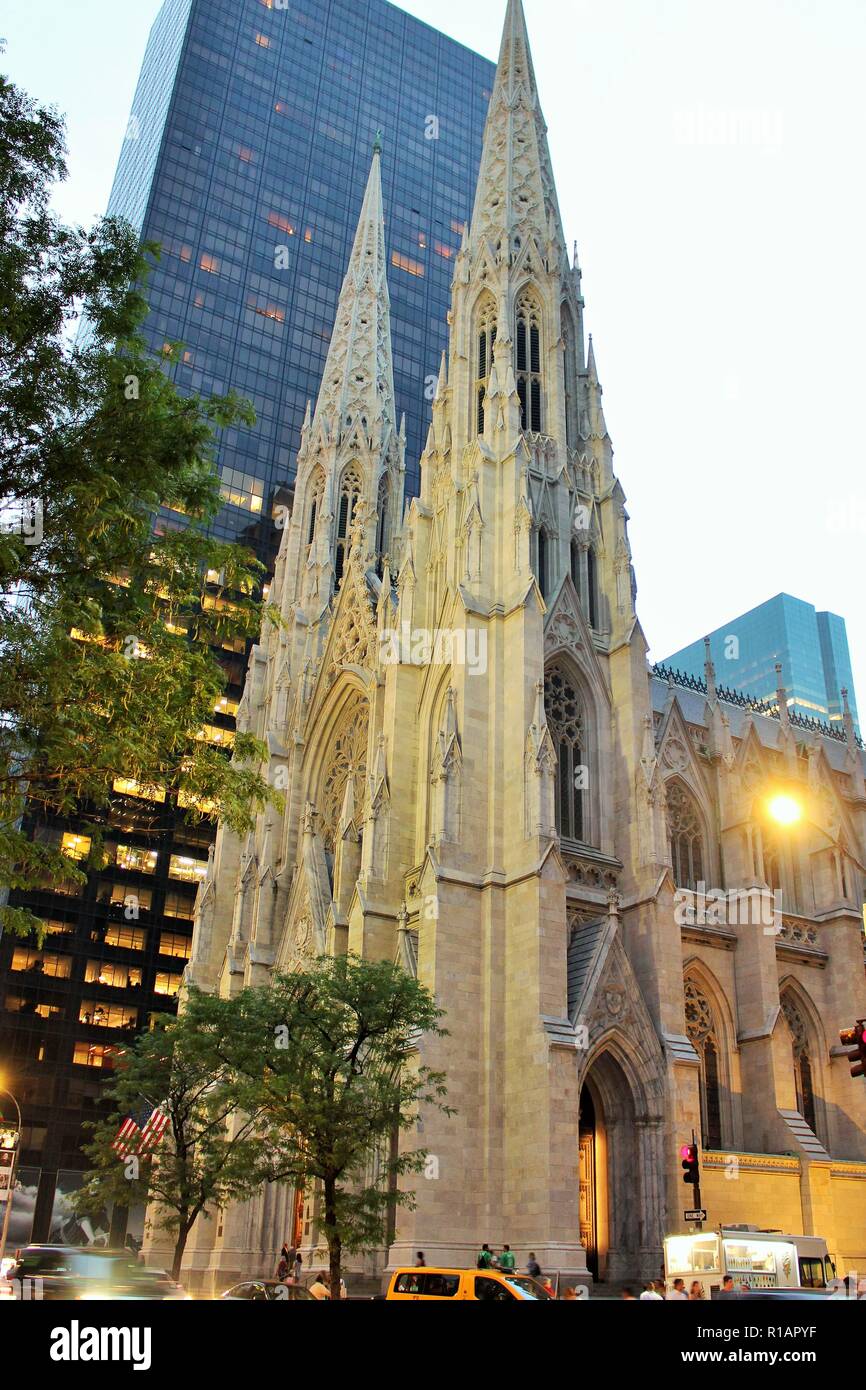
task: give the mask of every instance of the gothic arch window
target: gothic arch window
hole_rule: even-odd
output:
[[[719,1037],[712,1006],[695,977],[687,976],[684,983],[686,1024],[688,1036],[700,1059],[700,1092],[703,1147],[712,1150],[722,1149],[723,1144],[721,1108],[720,1055]]]
[[[368,731],[368,705],[363,696],[359,694],[353,696],[340,718],[324,759],[324,771],[319,796],[321,817],[319,829],[326,850],[333,854],[339,824],[345,800],[347,782],[352,778],[356,815],[361,822],[365,796]]]
[[[342,478],[339,495],[335,557],[335,582],[338,586],[344,574],[349,534],[356,507],[361,493],[361,480],[357,469],[353,463],[345,471]]]
[[[767,830],[762,830],[763,871],[765,880],[772,893],[782,890],[782,863],[780,846],[777,837]]]
[[[580,561],[581,551],[579,542],[575,539],[572,539],[570,549],[570,571],[573,584],[579,597],[581,596],[581,568]]]
[[[797,1108],[813,1132],[817,1135],[817,1115],[814,1085],[814,1072],[811,1048],[810,1031],[803,1015],[789,991],[782,996],[781,1007],[791,1038],[792,1052]]]
[[[550,590],[550,573],[551,549],[548,534],[545,528],[541,527],[538,532],[537,543],[537,578],[543,597],[547,600]]]
[[[384,569],[384,558],[387,553],[390,539],[389,499],[390,493],[388,478],[385,474],[380,481],[377,502],[377,539],[376,544],[377,566],[377,573],[381,579]]]
[[[703,833],[700,817],[693,797],[679,780],[674,780],[667,786],[667,816],[674,881],[678,887],[694,891],[705,876],[705,855]]]
[[[545,682],[545,704],[546,716],[557,759],[556,790],[556,813],[557,829],[561,837],[579,842],[585,839],[588,819],[586,801],[588,782],[586,755],[587,731],[584,704],[571,678],[558,664],[548,671]]]
[[[592,629],[597,629],[598,625],[597,558],[595,549],[591,546],[587,553],[587,606],[588,610],[586,616]]]
[[[578,439],[577,417],[578,405],[576,339],[571,315],[567,307],[563,305],[561,318],[562,326],[563,358],[563,377],[566,443],[570,447],[576,447]]]
[[[307,541],[308,546],[312,545],[315,538],[316,525],[320,513],[325,483],[324,474],[321,469],[317,469],[312,481],[310,496]]]
[[[517,386],[521,407],[521,426],[526,431],[540,434],[542,427],[541,313],[537,303],[530,292],[524,290],[518,301],[516,315],[516,368]]]
[[[485,425],[485,397],[491,371],[497,334],[497,321],[496,306],[492,296],[486,293],[480,301],[476,314],[476,375],[474,396],[477,434],[483,434]]]

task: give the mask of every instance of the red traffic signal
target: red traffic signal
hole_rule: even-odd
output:
[[[850,1073],[853,1078],[866,1076],[866,1020],[858,1020],[854,1028],[840,1031],[839,1035],[841,1043],[850,1049],[846,1054],[850,1064]]]
[[[683,1181],[687,1184],[699,1184],[699,1152],[697,1143],[681,1145],[680,1151],[682,1159]]]

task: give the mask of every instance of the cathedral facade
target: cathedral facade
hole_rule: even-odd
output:
[[[189,983],[228,995],[326,951],[398,960],[436,995],[450,1035],[418,1042],[425,1063],[446,1073],[452,1117],[427,1113],[402,1141],[434,1158],[382,1247],[353,1263],[372,1279],[424,1249],[428,1264],[471,1265],[482,1241],[536,1254],[543,1268],[585,1281],[658,1276],[664,1235],[685,1229],[680,1145],[698,1135],[708,1225],[737,1222],[825,1235],[840,1268],[866,1268],[866,1084],[851,1079],[837,1033],[866,1013],[862,909],[866,847],[866,780],[850,714],[844,740],[790,718],[784,690],[770,707],[721,691],[709,659],[704,683],[651,669],[638,616],[624,492],[615,474],[592,339],[586,340],[580,266],[566,248],[521,1],[509,0],[473,215],[455,263],[449,349],[442,363],[416,498],[404,499],[405,438],[394,397],[379,149],[375,152],[318,400],[303,424],[295,490],[269,599],[282,613],[254,649],[238,723],[267,742],[269,780],[285,793],[285,812],[265,811],[245,841],[222,828],[198,901]],[[282,1240],[299,1243],[307,1267],[325,1264],[315,1195],[275,1187],[197,1227],[187,1252],[188,1280],[213,1287],[272,1269]],[[804,808],[796,825],[771,829],[765,806],[780,789]]]

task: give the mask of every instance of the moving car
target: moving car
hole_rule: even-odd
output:
[[[505,1273],[491,1269],[486,1271],[423,1267],[396,1270],[390,1279],[386,1296],[387,1301],[550,1301],[552,1296],[538,1281],[528,1276],[514,1273]]]
[[[240,1283],[221,1294],[221,1300],[236,1301],[317,1301],[307,1288],[299,1285],[288,1285],[276,1280],[262,1279]]]
[[[188,1298],[181,1286],[161,1270],[149,1268],[125,1250],[55,1245],[29,1245],[21,1250],[18,1260],[6,1275],[16,1299],[65,1300],[184,1300]]]

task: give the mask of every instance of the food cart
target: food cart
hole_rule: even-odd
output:
[[[732,1276],[737,1291],[745,1284],[751,1289],[796,1287],[824,1287],[834,1274],[824,1239],[813,1236],[797,1236],[745,1226],[731,1227],[669,1236],[664,1241],[665,1273],[667,1281],[682,1277],[688,1291],[695,1280],[701,1282],[705,1298],[711,1298],[713,1289],[720,1290],[724,1275]]]

